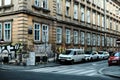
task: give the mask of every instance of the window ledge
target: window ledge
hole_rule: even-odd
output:
[[[48,12],[49,14],[50,10],[37,6],[33,5],[31,6],[37,10],[42,10],[44,12]]]
[[[5,8],[9,8],[15,6],[12,4],[8,5],[6,5],[0,6],[0,9]]]
[[[73,19],[73,20],[78,21],[78,19],[74,18]]]
[[[66,18],[72,18],[68,15],[65,15]]]
[[[58,13],[56,13],[57,15],[62,16],[62,14]]]

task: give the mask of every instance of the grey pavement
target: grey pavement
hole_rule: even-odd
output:
[[[61,65],[55,62],[50,62],[48,63],[44,63],[38,64],[34,66],[29,66],[31,65],[27,66],[20,65],[10,64],[0,64],[0,69],[5,70],[25,70],[34,69],[48,67],[58,66]]]
[[[35,69],[47,67],[59,66],[61,65],[55,62],[50,62],[46,63],[38,64],[34,66],[25,66],[21,65],[23,66],[11,64],[1,64],[0,62],[0,69],[5,70],[26,70]],[[117,66],[113,66],[102,68],[98,71],[99,73],[104,75],[113,77],[118,78],[120,78],[120,66],[119,65]]]
[[[112,66],[100,69],[99,72],[101,74],[108,76],[115,77],[116,78],[120,78],[120,66],[119,65],[117,66]]]

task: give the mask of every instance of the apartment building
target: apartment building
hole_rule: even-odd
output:
[[[55,51],[56,48],[61,48],[61,50],[68,48],[81,48],[85,50],[108,50],[112,51],[118,49],[118,44],[117,46],[116,41],[120,36],[120,12],[119,14],[120,9],[120,5],[117,4],[111,0],[106,0],[105,8],[104,5],[104,0],[0,0],[0,39],[4,40],[4,44],[8,45],[12,45],[21,43],[24,47],[23,49],[31,51],[31,50],[40,53],[44,53],[45,50],[48,53],[52,51]]]

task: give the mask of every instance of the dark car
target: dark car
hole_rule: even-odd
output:
[[[114,53],[109,57],[108,62],[108,66],[115,65],[115,64],[120,65],[120,52],[115,52],[117,53]]]

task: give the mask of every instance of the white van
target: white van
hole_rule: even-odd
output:
[[[67,51],[66,49],[64,53],[63,51],[62,55],[61,53],[58,58],[59,62],[70,62],[72,64],[75,62],[79,62],[85,59],[84,52],[84,50],[82,49],[67,49]]]

